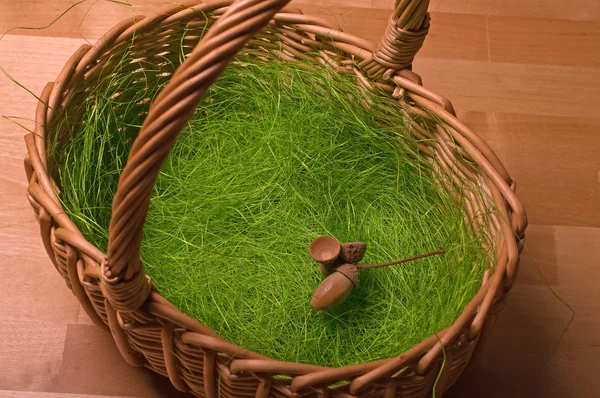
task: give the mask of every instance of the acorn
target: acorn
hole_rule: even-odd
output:
[[[403,259],[385,263],[373,264],[357,264],[363,257],[366,251],[366,242],[353,242],[341,244],[334,236],[318,236],[309,246],[309,252],[312,258],[319,263],[321,271],[328,276],[319,285],[313,294],[310,303],[311,308],[315,310],[328,310],[342,303],[359,284],[359,269],[365,269],[380,268],[416,260],[422,258],[446,253],[444,249]]]
[[[323,281],[319,285],[313,294],[310,303],[311,308],[315,310],[328,310],[337,306],[343,302],[350,294],[355,289],[359,287],[359,271],[355,264],[346,263],[340,266]]]

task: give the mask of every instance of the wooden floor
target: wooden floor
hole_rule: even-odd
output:
[[[460,117],[491,144],[518,183],[518,193],[530,215],[526,252],[517,284],[482,357],[446,396],[458,397],[600,397],[600,165],[600,0],[432,0],[432,29],[414,67],[429,88],[452,99]],[[0,119],[0,397],[54,397],[95,396],[170,397],[178,396],[165,380],[145,370],[131,368],[121,360],[109,337],[91,324],[46,257],[25,193],[23,130],[6,119]],[[13,30],[0,41],[0,66],[34,93],[40,93],[45,82],[53,80],[69,56],[86,39],[92,41],[122,18],[151,11],[159,1],[136,1],[147,6],[127,7],[103,0],[83,2],[50,28],[42,30]],[[376,42],[383,30],[394,0],[295,0],[309,14],[317,14],[339,24],[343,29]],[[72,0],[0,0],[0,33],[18,26],[45,26],[76,1]],[[22,117],[14,120],[31,128],[36,100],[0,74],[0,115]],[[563,301],[575,311],[575,318],[567,330],[572,313]]]

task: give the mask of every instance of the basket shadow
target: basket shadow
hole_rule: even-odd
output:
[[[553,228],[549,226],[530,226],[527,235],[528,244],[522,255],[520,273],[507,301],[506,306],[499,316],[480,357],[473,362],[463,375],[445,396],[450,397],[490,397],[563,396],[553,387],[556,383],[552,368],[548,363],[571,315],[568,309],[554,297],[550,288],[559,288],[559,281],[557,252]],[[538,270],[543,274],[544,278],[539,275]]]
[[[60,375],[52,391],[64,393],[104,395],[109,396],[113,395],[120,396],[156,398],[165,397],[191,397],[191,395],[179,392],[170,383],[168,378],[161,376],[146,368],[135,368],[125,362],[118,351],[111,336],[94,325],[69,325],[68,327]]]

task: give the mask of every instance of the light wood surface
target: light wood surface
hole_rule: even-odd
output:
[[[432,0],[432,28],[413,69],[422,76],[426,86],[451,99],[461,118],[491,144],[518,183],[518,193],[528,211],[531,225],[527,234],[527,245],[518,281],[483,354],[447,396],[454,397],[600,397],[600,245],[600,7],[600,0]],[[165,379],[143,369],[133,369],[122,361],[109,336],[92,325],[47,258],[25,192],[23,130],[3,117],[0,124],[0,397],[172,397],[177,395]],[[132,1],[143,6],[125,7],[105,0],[82,2],[47,30],[13,30],[0,41],[0,66],[34,93],[39,93],[46,82],[54,79],[71,53],[85,40],[92,41],[120,20],[131,15],[149,13],[164,1]],[[293,0],[307,14],[317,15],[339,24],[345,30],[376,42],[383,31],[394,0]],[[0,0],[0,33],[18,26],[45,26],[73,4],[74,0]],[[0,115],[21,117],[14,120],[31,129],[36,99],[0,74]],[[553,293],[568,303],[576,315],[566,332],[572,313]]]

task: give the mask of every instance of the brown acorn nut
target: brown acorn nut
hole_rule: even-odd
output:
[[[310,303],[311,308],[315,310],[329,310],[341,304],[350,294],[353,290],[359,286],[359,272],[355,264],[349,264],[347,263],[340,266],[319,285],[312,296]]]
[[[343,261],[345,255],[353,259],[362,258],[366,249],[366,245],[359,242],[344,244],[349,246],[345,254],[343,245],[338,259],[330,262],[326,267],[335,267],[334,271],[318,286],[313,295],[310,302],[311,308],[315,310],[328,310],[342,303],[350,294],[355,289],[359,287],[359,269],[367,269],[380,268],[404,263],[435,255],[444,254],[446,250],[442,249],[432,252],[418,255],[400,260],[385,263],[371,264],[361,264],[345,263],[338,265],[339,261]],[[311,256],[317,249],[311,248]],[[322,271],[324,270],[323,263],[321,263]],[[333,245],[333,241],[329,240],[329,243]]]

